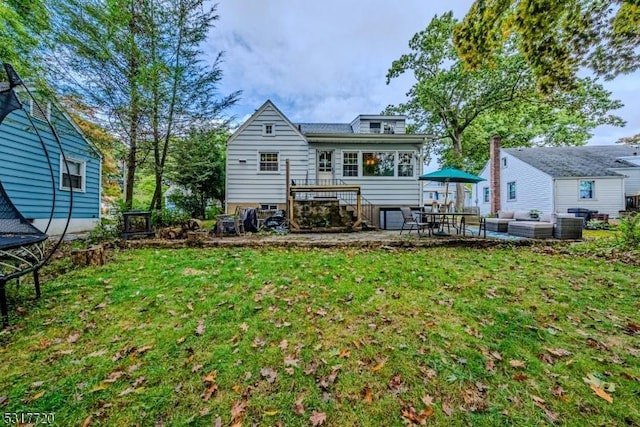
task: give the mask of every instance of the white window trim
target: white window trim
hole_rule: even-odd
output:
[[[482,192],[482,196],[483,204],[490,203],[491,198],[490,187],[488,186],[484,186]]]
[[[280,152],[278,151],[270,150],[266,150],[264,151],[258,151],[257,156],[257,173],[260,174],[274,175],[281,174],[281,159]],[[277,156],[277,160],[278,170],[276,171],[264,171],[260,169],[261,159],[261,154],[276,154]]]
[[[578,180],[578,200],[594,201],[598,200],[596,198],[596,181],[593,179],[582,179]],[[584,182],[592,182],[592,197],[588,198],[582,198],[581,195],[581,183]]]
[[[51,102],[49,101],[43,100],[37,103],[45,110],[43,112],[47,120],[51,120]],[[39,115],[33,114],[36,108],[36,104],[33,99],[29,98],[29,106],[30,108],[29,113],[32,118],[39,121],[44,121]]]
[[[517,186],[516,181],[509,181],[511,182],[507,182],[506,191],[506,197],[508,202],[512,202],[517,200]],[[515,187],[514,198],[510,198],[509,184],[513,184]]]
[[[507,168],[508,164],[508,160],[506,156],[501,158],[501,168]]]
[[[275,123],[264,123],[262,126],[262,135],[268,137],[275,137],[276,135],[276,128]],[[272,133],[267,133],[267,126],[271,126]]]
[[[73,192],[86,192],[86,161],[76,158],[66,157],[67,162],[72,162],[79,163],[81,171],[81,188],[73,188]],[[71,187],[67,187],[63,185],[63,175],[66,171],[66,167],[64,163],[64,159],[62,155],[60,155],[60,159],[59,186],[60,190],[71,191],[72,189]]]

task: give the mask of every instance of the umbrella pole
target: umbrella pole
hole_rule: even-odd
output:
[[[445,195],[444,204],[444,208],[446,211],[448,200],[448,190],[449,180],[448,180],[446,181],[445,182]]]

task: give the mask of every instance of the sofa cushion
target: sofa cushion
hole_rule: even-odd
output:
[[[514,211],[498,211],[497,216],[502,219],[513,219],[514,217]]]
[[[530,211],[519,210],[515,210],[513,218],[514,218],[517,220],[529,220],[531,219],[530,215]]]
[[[554,214],[544,214],[540,215],[540,222],[554,223],[555,221]]]

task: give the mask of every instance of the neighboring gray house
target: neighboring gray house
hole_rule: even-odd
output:
[[[547,213],[566,213],[568,208],[582,208],[596,210],[613,218],[618,217],[620,211],[626,208],[627,197],[640,192],[640,150],[637,146],[627,145],[618,145],[563,147],[501,148],[492,145],[492,158],[487,164],[480,175],[488,180],[473,186],[473,200],[478,200],[478,205],[482,214],[494,213],[500,210],[510,211],[535,209]]]
[[[380,210],[386,207],[418,206],[421,200],[419,176],[422,169],[422,150],[425,135],[405,134],[405,116],[359,115],[350,123],[292,123],[271,101],[267,101],[232,135],[227,145],[226,186],[227,212],[233,212],[236,206],[287,209],[287,199],[286,160],[290,165],[290,183],[295,185],[340,186],[350,186],[358,188],[370,208],[368,222],[372,225],[379,225]]]

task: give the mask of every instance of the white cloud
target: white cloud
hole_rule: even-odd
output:
[[[438,1],[410,0],[391,2],[384,0],[336,0],[314,1],[278,0],[221,0],[218,5],[219,20],[209,39],[207,49],[212,55],[225,50],[221,93],[243,90],[242,99],[232,112],[239,118],[245,117],[270,98],[292,121],[348,122],[358,114],[378,113],[388,105],[403,102],[412,81],[410,76],[404,76],[386,85],[385,75],[392,62],[408,50],[408,40],[417,32],[424,29],[433,16],[452,10],[460,19],[472,4],[471,0]],[[597,129],[593,142],[611,143],[620,137],[640,132],[640,72],[630,76],[622,76],[604,85],[627,105],[616,113],[629,122],[626,129],[603,127]]]

